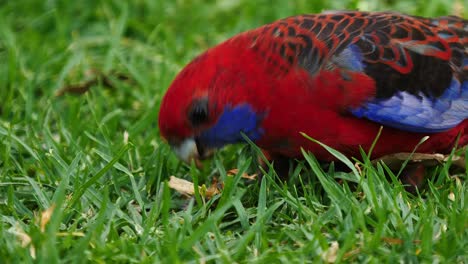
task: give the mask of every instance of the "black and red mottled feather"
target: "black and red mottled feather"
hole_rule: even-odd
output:
[[[412,16],[391,12],[361,12],[335,11],[314,15],[294,16],[242,33],[210,49],[186,66],[173,82],[162,102],[159,119],[160,132],[175,148],[178,155],[185,160],[203,157],[206,149],[243,141],[241,131],[272,156],[301,157],[300,147],[313,152],[321,160],[333,160],[332,156],[319,146],[301,136],[302,132],[350,156],[359,155],[359,148],[369,149],[381,126],[385,127],[373,153],[377,156],[412,150],[425,135],[431,136],[418,150],[422,152],[446,152],[452,148],[459,134],[461,146],[468,143],[468,54],[467,21],[457,17],[444,17],[433,19]]]
[[[462,69],[463,59],[466,55],[465,49],[468,41],[467,22],[457,17],[446,17],[432,20],[389,12],[370,13],[366,12],[332,12],[327,14],[298,16],[287,18],[245,33],[250,37],[252,42],[262,42],[257,44],[257,48],[265,54],[278,53],[291,65],[297,64],[305,68],[313,75],[325,67],[344,67],[335,59],[340,53],[351,44],[355,44],[359,49],[367,66],[365,71],[377,81],[377,95],[385,97],[392,96],[396,89],[415,92],[422,91],[438,96],[450,85],[452,74],[454,70],[459,73]],[[293,68],[289,67],[282,68],[287,71]],[[426,71],[422,76],[419,71]],[[399,81],[395,86],[393,80]],[[390,73],[396,76],[390,76],[385,73]]]

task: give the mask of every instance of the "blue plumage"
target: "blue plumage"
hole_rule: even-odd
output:
[[[428,44],[417,48],[413,47],[410,49],[407,42],[405,48],[412,50],[413,62],[415,64],[412,71],[406,74],[389,71],[385,66],[380,66],[383,72],[372,71],[372,68],[387,60],[382,57],[377,61],[366,61],[363,51],[351,45],[338,56],[337,65],[344,68],[367,73],[376,79],[376,96],[365,103],[360,107],[350,110],[354,116],[371,120],[384,125],[412,132],[427,133],[433,133],[445,131],[456,126],[468,117],[468,80],[462,70],[468,66],[468,57],[462,56],[461,63],[452,68],[441,61],[425,54],[432,46]],[[441,38],[447,38],[455,36],[452,32],[439,33]],[[433,74],[424,74],[423,70],[432,69],[439,67],[439,71],[434,70]],[[396,80],[402,78],[406,78],[407,82],[391,82]],[[358,63],[364,56],[363,67]],[[403,44],[394,46],[401,48]]]
[[[199,140],[206,146],[212,148],[218,148],[228,144],[231,144],[243,142],[244,140],[240,132],[243,132],[250,139],[254,141],[260,138],[263,133],[263,131],[258,125],[261,119],[261,115],[257,114],[249,104],[242,104],[234,107],[230,106],[226,107],[214,126],[205,131],[199,136]]]
[[[347,48],[343,49],[343,51],[337,55],[333,57],[331,61],[337,66],[341,68],[342,68],[355,71],[360,71],[360,72],[364,71],[363,55],[361,53],[360,49],[355,45],[349,45]]]
[[[361,107],[356,109],[350,111],[357,117],[364,117],[381,124],[400,129],[413,132],[428,133],[432,133],[444,131],[454,127],[468,117],[468,81],[464,81],[462,85],[456,78],[453,78],[451,84],[440,97],[430,97],[423,94],[415,95],[402,91],[387,99],[373,99]]]

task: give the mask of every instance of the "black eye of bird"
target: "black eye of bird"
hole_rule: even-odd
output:
[[[192,126],[198,126],[202,124],[208,120],[208,99],[206,98],[201,98],[203,99],[198,99],[194,100],[192,104],[188,114],[188,118]]]

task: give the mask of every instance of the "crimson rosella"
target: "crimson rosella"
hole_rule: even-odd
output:
[[[448,152],[453,148],[458,137],[458,145],[467,145],[468,138],[468,20],[453,16],[430,19],[391,12],[368,12],[334,11],[320,14],[289,17],[237,35],[203,53],[192,61],[178,74],[162,100],[159,116],[160,133],[174,149],[176,154],[184,161],[203,159],[213,149],[244,141],[242,133],[254,142],[272,158],[301,158],[301,147],[311,152],[320,160],[330,161],[335,158],[322,147],[304,137],[301,132],[349,156],[360,156],[359,149],[369,150],[382,125],[383,129],[372,154],[374,158],[398,152],[411,152],[425,135],[430,137],[416,150],[423,153]]]

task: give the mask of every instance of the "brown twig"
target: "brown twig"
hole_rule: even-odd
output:
[[[101,81],[103,87],[109,89],[115,89],[115,85],[112,77],[118,80],[127,81],[132,80],[128,76],[122,73],[118,73],[112,72],[108,74],[105,74],[101,72],[97,72],[95,76],[91,79],[81,83],[72,85],[68,85],[61,88],[57,90],[58,91],[54,94],[58,97],[67,94],[71,94],[80,95],[85,93],[91,89],[91,87],[98,85]]]

